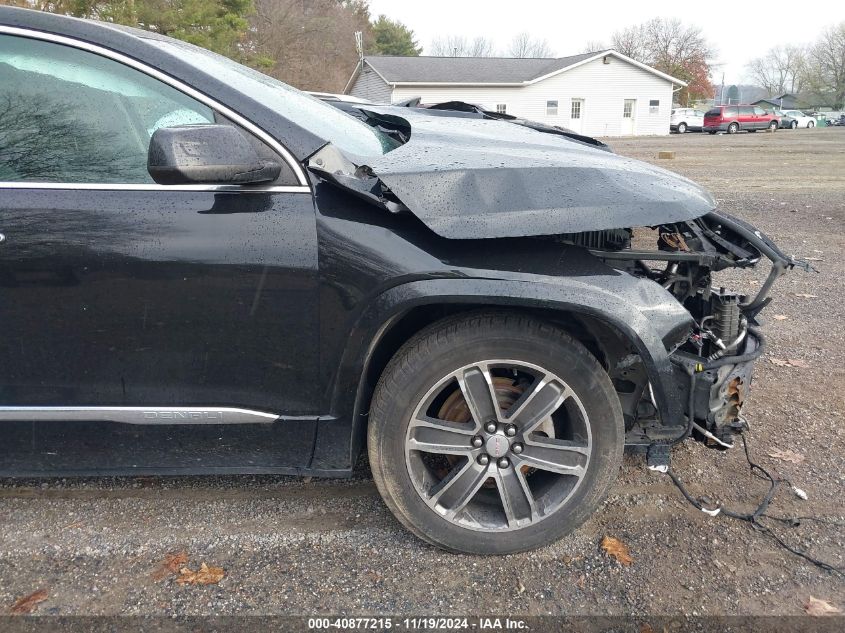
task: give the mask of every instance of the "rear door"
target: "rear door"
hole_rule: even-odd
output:
[[[740,124],[740,129],[759,129],[759,122],[754,113],[754,108],[751,106],[738,106],[738,120]]]
[[[263,152],[277,153],[274,139],[254,135],[178,88],[108,57],[43,39],[0,34],[0,231],[6,238],[0,246],[0,414],[0,419],[21,418],[56,407],[74,407],[74,413],[105,409],[104,417],[134,416],[133,422],[159,422],[194,415],[224,422],[273,420],[278,414],[310,414],[317,410],[317,241],[312,197],[297,165],[288,160],[279,181],[267,186],[156,185],[146,172],[146,153],[152,131],[161,127],[211,122],[234,124]],[[299,438],[306,450],[311,438],[306,431]]]
[[[709,110],[704,114],[705,121],[706,125],[715,129],[722,122],[723,110],[722,108],[717,107]]]

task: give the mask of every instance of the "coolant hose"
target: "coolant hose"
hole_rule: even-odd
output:
[[[766,344],[766,339],[759,327],[749,326],[747,331],[754,336],[758,342],[757,348],[752,351],[742,355],[732,356],[728,356],[703,364],[699,369],[699,371],[714,369],[727,365],[735,365],[755,360],[760,357],[765,350]]]

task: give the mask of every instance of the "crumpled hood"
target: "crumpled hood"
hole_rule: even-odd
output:
[[[492,238],[558,234],[652,225],[694,219],[714,209],[716,205],[709,193],[691,181],[666,170],[559,136],[499,121],[429,116],[407,111],[401,115],[411,126],[410,141],[380,157],[347,157],[358,167],[365,167],[415,215],[439,236],[455,239]],[[385,108],[384,114],[396,115],[395,108]]]

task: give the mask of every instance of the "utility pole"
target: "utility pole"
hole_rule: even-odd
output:
[[[722,75],[720,91],[720,104],[718,105],[723,105],[724,103],[724,79],[725,75],[723,71]]]

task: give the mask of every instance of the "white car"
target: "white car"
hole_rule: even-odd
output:
[[[798,110],[788,110],[783,112],[783,114],[794,120],[791,125],[792,130],[798,127],[807,128],[813,128],[816,124],[815,118],[809,116]]]
[[[671,111],[670,126],[670,130],[680,133],[684,133],[689,130],[700,131],[702,130],[704,119],[704,111],[691,108],[678,108]]]

